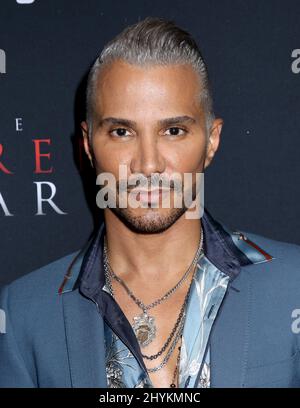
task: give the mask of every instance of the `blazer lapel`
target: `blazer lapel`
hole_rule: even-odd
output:
[[[74,388],[103,388],[107,386],[106,379],[105,364],[104,331],[103,320],[97,310],[97,306],[91,301],[82,296],[77,289],[63,294],[62,298],[65,324],[65,331],[70,371],[71,383]]]

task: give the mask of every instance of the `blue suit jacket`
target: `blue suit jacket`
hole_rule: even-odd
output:
[[[234,232],[212,218],[206,210],[204,219],[208,242],[214,239],[232,261],[226,267],[238,266],[241,272],[232,279],[211,333],[210,342],[211,364],[211,387],[300,387],[300,334],[291,328],[294,320],[292,316],[293,310],[300,309],[300,246],[277,241],[245,231]],[[103,321],[94,302],[81,293],[76,283],[81,271],[83,260],[92,244],[90,240],[86,247],[53,262],[17,280],[1,289],[0,296],[0,308],[6,313],[6,333],[0,334],[0,387],[106,387],[105,356],[103,337]],[[214,262],[222,270],[222,260],[215,257]]]

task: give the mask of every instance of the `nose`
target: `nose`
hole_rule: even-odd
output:
[[[141,173],[146,177],[150,177],[152,173],[162,173],[165,169],[165,161],[159,148],[159,139],[150,134],[141,136],[136,144],[134,154],[131,160],[130,168],[131,174],[137,173]]]

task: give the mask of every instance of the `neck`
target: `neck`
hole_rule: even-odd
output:
[[[107,243],[110,264],[113,270],[119,277],[123,278],[127,281],[149,284],[155,282],[162,286],[169,285],[180,279],[193,260],[198,247],[201,234],[201,219],[188,219],[183,215],[169,228],[162,233],[146,234],[141,234],[131,231],[111,210],[107,209],[104,212]]]

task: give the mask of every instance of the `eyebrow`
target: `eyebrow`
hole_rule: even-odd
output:
[[[137,125],[138,124],[134,121],[122,118],[108,117],[104,118],[101,118],[98,123],[98,127],[102,127],[105,125],[111,125],[109,124],[117,125],[121,125],[129,127],[133,127]],[[182,115],[184,116],[179,116],[167,118],[162,119],[158,121],[161,126],[170,126],[182,123],[188,123],[193,124],[197,121],[193,117],[186,115]]]

